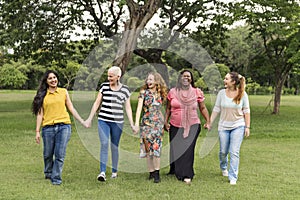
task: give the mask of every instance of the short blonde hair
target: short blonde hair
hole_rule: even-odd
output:
[[[108,71],[112,72],[116,75],[121,77],[122,73],[121,68],[117,66],[113,66],[111,67],[110,67]]]

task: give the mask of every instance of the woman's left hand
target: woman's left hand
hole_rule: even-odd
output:
[[[205,123],[204,126],[204,128],[210,130],[211,128],[210,123]]]
[[[134,134],[137,134],[139,130],[139,126],[137,126],[131,125],[132,130]]]
[[[251,136],[250,135],[250,129],[249,128],[245,128],[244,136],[247,137]]]

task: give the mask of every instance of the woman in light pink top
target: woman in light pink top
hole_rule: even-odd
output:
[[[192,73],[188,70],[183,70],[180,74],[178,78],[177,86],[169,91],[167,98],[167,107],[165,121],[165,128],[169,131],[170,143],[170,170],[169,175],[175,174],[178,180],[181,180],[189,184],[193,178],[194,174],[193,166],[194,160],[194,151],[197,139],[201,130],[201,123],[197,111],[198,109],[208,123],[203,126],[208,129],[207,124],[209,124],[209,114],[204,102],[205,99],[202,91],[194,86],[194,81]]]

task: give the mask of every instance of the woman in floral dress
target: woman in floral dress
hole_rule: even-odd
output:
[[[140,91],[138,98],[138,103],[136,113],[136,117],[135,126],[139,128],[139,124],[141,113],[143,113],[142,115],[140,127],[140,157],[146,157],[149,173],[149,179],[154,178],[154,182],[156,183],[160,182],[159,169],[160,171],[160,157],[162,145],[162,140],[164,123],[164,119],[161,110],[164,100],[166,100],[167,92],[167,88],[165,83],[160,74],[156,73],[149,73],[145,81],[145,84]]]

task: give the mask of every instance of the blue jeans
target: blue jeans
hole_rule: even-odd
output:
[[[102,120],[98,120],[98,130],[100,141],[100,172],[106,172],[106,167],[108,158],[108,154],[109,140],[111,140],[110,147],[111,147],[112,161],[112,171],[113,173],[117,172],[118,166],[119,154],[118,149],[119,143],[121,136],[123,127],[123,123],[109,122],[104,121]]]
[[[42,128],[42,135],[44,147],[43,153],[44,159],[44,173],[46,178],[51,178],[52,183],[58,185],[62,183],[62,173],[64,161],[66,153],[66,147],[71,135],[71,125],[67,124],[55,124],[57,125],[46,126]]]
[[[241,126],[231,130],[223,130],[219,131],[220,150],[219,153],[220,166],[221,170],[226,170],[228,165],[228,152],[230,156],[230,164],[228,176],[229,180],[235,180],[235,182],[238,178],[239,160],[239,153],[240,149],[244,136],[245,126]]]

